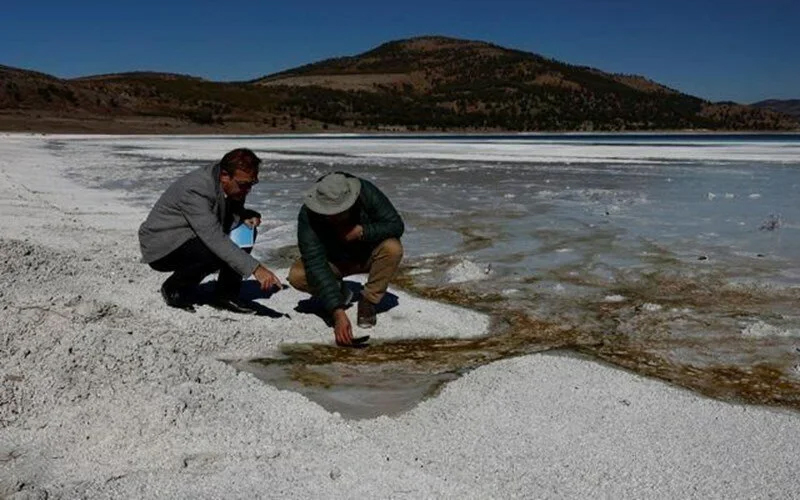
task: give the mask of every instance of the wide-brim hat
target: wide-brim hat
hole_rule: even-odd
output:
[[[307,208],[313,212],[324,215],[332,215],[344,212],[354,205],[360,193],[361,187],[361,183],[358,178],[346,176],[340,173],[331,173],[318,180],[311,189],[306,192],[304,202]]]

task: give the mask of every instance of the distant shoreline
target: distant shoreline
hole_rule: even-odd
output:
[[[231,122],[224,125],[200,125],[170,118],[153,118],[133,117],[126,119],[73,118],[54,116],[34,117],[0,112],[0,133],[68,134],[129,135],[218,135],[222,136],[241,135],[267,136],[274,135],[332,135],[353,134],[363,136],[412,137],[438,137],[454,135],[477,136],[545,136],[562,135],[587,136],[620,135],[640,136],[663,135],[759,135],[791,136],[800,135],[800,128],[793,130],[735,130],[681,129],[603,131],[571,130],[523,131],[488,129],[484,130],[466,129],[454,129],[442,131],[386,130],[334,127],[324,128],[316,123],[301,123],[293,130],[287,127],[266,127],[250,122]]]

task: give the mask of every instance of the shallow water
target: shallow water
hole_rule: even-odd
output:
[[[238,361],[230,363],[235,368],[252,373],[258,378],[279,388],[299,392],[331,412],[337,412],[347,418],[356,419],[374,418],[383,415],[396,415],[412,409],[421,401],[436,394],[442,385],[457,378],[460,374],[449,372],[434,373],[414,370],[411,366],[393,366],[387,363],[353,365],[334,363],[316,365],[299,363],[278,359],[262,359],[251,361]]]
[[[268,162],[251,202],[262,210],[267,237],[257,245],[256,252],[266,259],[278,259],[294,242],[294,222],[303,191],[325,171],[345,170],[372,180],[388,194],[407,221],[405,273],[397,282],[423,295],[482,309],[497,318],[492,336],[534,346],[565,346],[646,374],[656,376],[718,397],[762,403],[796,406],[800,381],[800,318],[796,306],[800,297],[800,136],[553,135],[489,137],[327,137],[100,139],[53,141],[53,146],[76,167],[70,171],[79,181],[99,187],[125,189],[132,202],[150,205],[173,177],[242,144],[254,149]],[[500,357],[525,353],[527,349],[500,344],[469,346],[462,349],[423,347],[433,355],[416,358],[412,347],[399,350],[415,363],[407,373],[456,373]],[[334,376],[325,363],[334,363],[342,373],[364,363],[300,359],[296,362]],[[397,360],[383,357],[388,347],[375,344],[360,355],[389,370]],[[540,325],[518,334],[497,322],[512,316]],[[554,342],[545,332],[555,324],[570,334]]]

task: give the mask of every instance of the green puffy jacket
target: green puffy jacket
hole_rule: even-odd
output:
[[[366,261],[375,247],[381,242],[390,238],[400,238],[404,231],[404,224],[400,216],[388,198],[371,182],[359,178],[361,185],[360,194],[353,208],[357,218],[356,223],[362,225],[364,230],[362,239],[356,242],[346,243],[338,239],[330,226],[326,224],[325,217],[310,211],[304,204],[300,210],[298,218],[298,243],[306,274],[307,282],[321,300],[326,310],[331,311],[343,305],[339,280],[330,268],[329,262],[353,261],[360,262]],[[348,177],[355,178],[355,176],[340,171]]]

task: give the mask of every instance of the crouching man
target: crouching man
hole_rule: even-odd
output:
[[[336,172],[321,177],[306,194],[298,218],[298,243],[301,256],[291,267],[288,279],[293,287],[318,297],[332,317],[335,339],[338,345],[351,345],[353,341],[352,327],[345,310],[352,297],[341,278],[352,274],[369,273],[357,309],[357,323],[359,327],[370,328],[376,324],[376,306],[384,296],[390,280],[397,270],[403,254],[400,238],[404,231],[403,221],[389,199],[371,182],[343,172]]]
[[[159,272],[173,272],[161,286],[161,295],[168,306],[195,312],[191,297],[194,288],[209,274],[220,271],[212,306],[239,313],[255,313],[252,305],[239,300],[239,290],[243,278],[253,274],[265,291],[281,284],[278,278],[266,267],[233,242],[229,236],[231,228],[243,223],[254,229],[262,222],[259,213],[243,208],[246,197],[257,181],[261,160],[250,150],[241,148],[228,152],[218,163],[197,169],[176,180],[161,196],[140,228],[138,233],[143,261]]]

